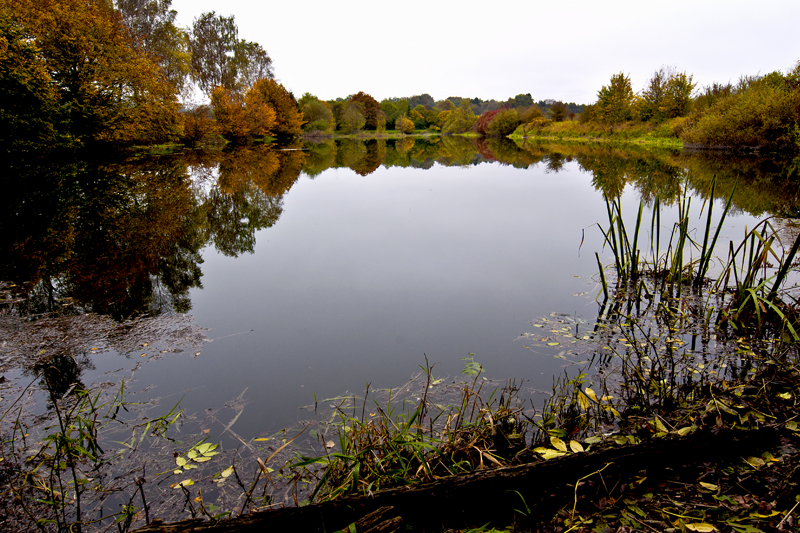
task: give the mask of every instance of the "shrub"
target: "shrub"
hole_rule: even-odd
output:
[[[404,116],[400,116],[395,122],[396,130],[404,134],[410,134],[414,132],[414,124],[411,120]]]
[[[705,113],[695,118],[694,124],[683,131],[681,137],[684,142],[699,145],[739,148],[756,147],[772,150],[798,150],[797,126],[800,121],[800,91],[789,89],[788,84],[783,81],[776,83],[775,76],[769,75],[759,79],[749,79],[744,83],[740,82],[736,92],[715,102]]]
[[[506,137],[505,136],[512,134],[519,124],[519,119],[517,113],[513,110],[509,109],[505,109],[499,111],[490,122],[487,131],[489,135]]]
[[[201,105],[183,112],[184,122],[183,132],[180,139],[183,144],[190,146],[195,146],[203,140],[215,133],[215,126],[211,109],[205,105]]]

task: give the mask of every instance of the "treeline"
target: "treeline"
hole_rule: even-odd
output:
[[[568,103],[552,100],[534,101],[530,94],[520,94],[505,101],[451,97],[438,101],[428,94],[402,98],[388,98],[379,102],[370,95],[360,92],[346,98],[324,101],[306,92],[298,103],[305,119],[304,131],[309,134],[356,133],[363,130],[380,132],[394,130],[406,134],[421,130],[435,133],[460,134],[472,132],[484,135],[506,136],[514,131],[519,124],[546,117],[556,121],[572,118],[584,108],[572,102]]]
[[[600,131],[620,131],[637,124],[650,125],[644,131],[657,129],[683,141],[686,145],[704,148],[741,149],[745,148],[778,151],[800,151],[800,61],[793,68],[786,73],[777,71],[764,75],[744,76],[735,84],[715,83],[698,91],[692,75],[670,67],[663,67],[654,73],[644,88],[638,93],[634,92],[628,75],[621,73],[612,76],[609,83],[598,90],[596,102],[585,107],[577,117],[577,124],[556,127],[551,120],[539,118],[522,123],[515,133],[521,136],[534,134],[593,135]]]
[[[227,136],[252,135],[299,135],[302,119],[292,95],[274,80],[271,58],[259,44],[239,38],[234,18],[206,12],[195,20],[191,28],[179,28],[169,0],[0,0],[0,142],[5,152],[28,153],[46,148],[69,148],[101,143],[127,144],[183,141],[191,144],[213,129]],[[213,100],[218,117],[212,122],[208,108],[186,109],[178,101],[196,86]]]

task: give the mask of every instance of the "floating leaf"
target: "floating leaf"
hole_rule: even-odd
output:
[[[568,451],[567,446],[564,442],[564,441],[557,437],[552,437],[551,436],[550,441],[553,446],[553,447],[562,452],[566,452]]]
[[[575,440],[571,440],[569,446],[573,453],[585,452],[583,447],[580,443]]]
[[[325,445],[327,449],[328,448],[333,448],[335,445],[334,441],[330,440],[328,441],[327,441]]]
[[[268,438],[255,438],[254,441],[259,442],[271,440]]]
[[[700,482],[700,485],[704,488],[711,491],[715,491],[719,490],[719,486],[714,484],[704,482]]]
[[[587,397],[588,397],[596,403],[599,403],[596,395],[594,391],[590,388],[586,388],[584,392]]]
[[[783,393],[781,393],[777,394],[778,397],[785,400],[790,400],[792,397],[791,393],[787,392]]]
[[[233,464],[220,473],[222,478],[226,478],[233,474],[234,470]]]
[[[180,467],[182,467],[186,465],[187,461],[183,457],[179,456],[176,459],[176,464]]]
[[[187,487],[193,485],[194,483],[191,479],[187,479],[185,480],[175,484],[171,485],[171,488],[176,488]]]
[[[547,346],[556,346],[560,344],[559,342],[549,342],[548,341]]]

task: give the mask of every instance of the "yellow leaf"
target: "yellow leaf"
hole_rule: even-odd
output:
[[[265,441],[267,441],[270,439],[268,438],[257,438],[253,440],[257,442]]]
[[[578,392],[578,402],[581,409],[586,410],[588,409],[589,405],[589,401],[586,395],[582,393]]]
[[[764,466],[765,462],[764,460],[758,457],[748,457],[744,459],[746,462],[755,468],[760,468],[758,467]]]
[[[221,476],[222,478],[226,478],[233,474],[234,470],[234,468],[231,464],[231,466],[227,468],[223,471],[221,472]]]
[[[560,438],[556,437],[552,437],[551,436],[550,441],[553,447],[562,452],[568,452],[567,447],[565,443]]]
[[[713,532],[718,530],[712,525],[707,523],[697,523],[693,524],[685,524],[687,529],[691,531],[695,531],[703,533],[703,532],[708,533]]]
[[[176,464],[180,467],[181,467],[185,466],[187,461],[182,457],[180,456],[176,458]]]
[[[594,391],[590,388],[586,388],[584,392],[588,397],[596,403],[598,403],[598,399]]]
[[[710,483],[700,482],[700,485],[704,488],[711,491],[717,491],[719,488],[719,486]]]
[[[572,452],[576,453],[583,452],[584,450],[583,446],[578,442],[574,440],[571,440],[569,445]]]

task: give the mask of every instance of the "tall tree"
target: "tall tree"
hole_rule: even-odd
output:
[[[621,72],[612,76],[609,85],[602,87],[598,94],[598,100],[595,106],[598,118],[602,121],[614,124],[622,122],[630,119],[632,115],[632,107],[634,96],[629,76]]]
[[[115,0],[115,4],[124,22],[138,40],[137,44],[146,50],[159,65],[164,76],[182,93],[186,87],[191,65],[191,55],[189,49],[189,34],[175,24],[177,12],[171,8],[172,0]]]
[[[46,63],[33,41],[26,39],[22,27],[13,21],[8,14],[0,12],[0,95],[0,145],[3,151],[23,153],[54,145],[63,140],[64,130],[63,111],[58,102],[58,95],[54,89]]]
[[[191,75],[203,92],[210,94],[218,85],[230,90],[245,91],[258,80],[264,78],[273,79],[272,61],[268,54],[258,43],[238,39],[238,28],[233,17],[224,17],[213,12],[203,14],[194,21],[190,42],[191,58]]]

